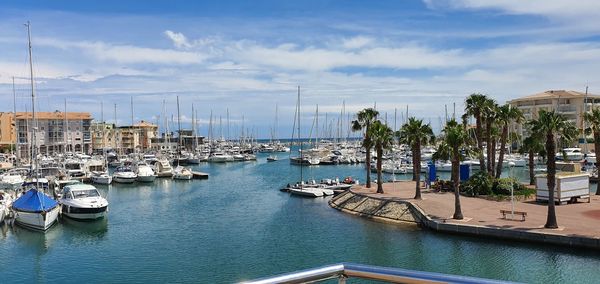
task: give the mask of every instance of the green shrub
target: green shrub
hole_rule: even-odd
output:
[[[461,192],[465,195],[470,196],[489,195],[493,193],[492,188],[494,184],[494,178],[485,172],[478,172],[472,176],[465,182],[461,186]]]

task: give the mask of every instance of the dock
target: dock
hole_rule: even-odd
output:
[[[207,173],[195,171],[192,171],[193,177],[193,179],[207,179],[209,178],[209,174]]]

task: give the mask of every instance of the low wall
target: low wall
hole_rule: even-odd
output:
[[[582,236],[557,234],[551,231],[547,232],[536,232],[466,224],[448,223],[443,220],[432,219],[417,205],[405,200],[397,200],[374,197],[356,193],[349,190],[329,200],[329,205],[334,208],[344,212],[380,221],[392,223],[413,223],[437,231],[449,233],[471,235],[531,242],[558,245],[569,247],[579,247],[596,249],[600,249],[600,238],[593,238]]]

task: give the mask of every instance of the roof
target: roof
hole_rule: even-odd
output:
[[[35,189],[31,189],[14,201],[12,207],[20,211],[32,212],[36,213],[37,212],[48,211],[57,206],[58,203],[43,193]]]
[[[135,126],[133,127],[157,127],[157,125],[150,123],[146,121],[143,120],[138,123],[133,125]]]
[[[508,102],[528,101],[533,100],[543,99],[564,98],[585,98],[586,94],[581,92],[576,91],[564,90],[549,90],[543,92],[523,97],[514,99]],[[589,97],[600,98],[600,95],[588,94],[587,95]]]
[[[54,112],[36,112],[36,119],[40,120],[49,119],[65,119],[65,112],[56,111]],[[92,119],[91,113],[87,112],[66,112],[66,120],[85,120]],[[17,112],[16,115],[17,119],[32,119],[32,112]]]

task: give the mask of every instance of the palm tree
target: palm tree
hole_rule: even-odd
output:
[[[493,175],[493,165],[495,162],[495,149],[493,141],[494,124],[496,117],[496,111],[498,107],[496,103],[493,99],[486,99],[481,110],[482,119],[485,123],[485,135],[487,154],[487,166],[486,168],[489,175]],[[483,166],[481,169],[483,170]]]
[[[415,175],[416,184],[415,195],[414,199],[421,199],[420,181],[421,161],[421,146],[433,141],[435,137],[431,127],[429,124],[423,124],[422,120],[410,117],[407,123],[402,126],[399,132],[400,143],[410,145],[412,153],[413,171]]]
[[[393,145],[394,139],[394,134],[392,129],[385,124],[378,120],[376,120],[370,127],[369,132],[370,130],[369,136],[371,137],[373,146],[375,147],[377,156],[377,162],[376,166],[377,170],[377,193],[384,193],[382,183],[383,185],[382,174],[382,169],[383,149],[389,149]]]
[[[584,120],[590,125],[586,130],[586,134],[593,134],[594,144],[594,149],[597,159],[600,155],[600,108],[592,108],[591,112],[587,112],[583,114]],[[600,195],[600,190],[596,190],[596,195]]]
[[[456,122],[457,121],[453,119],[448,122],[442,131],[443,133],[443,139],[438,148],[436,153],[437,157],[444,159],[450,158],[452,164],[451,179],[452,178],[455,197],[455,211],[453,217],[455,219],[463,219],[460,201],[460,190],[459,169],[461,158],[462,160],[461,150],[470,143],[470,137],[465,124],[460,124]]]
[[[541,136],[534,134],[524,139],[522,145],[520,149],[521,154],[528,153],[528,158],[529,162],[528,165],[529,169],[530,185],[535,185],[535,176],[534,167],[535,165],[534,158],[536,154],[543,154],[544,150],[544,144],[542,144]]]
[[[549,193],[548,200],[548,213],[545,228],[558,228],[555,210],[555,200],[554,196],[556,168],[555,158],[556,148],[556,140],[559,134],[563,140],[570,141],[577,136],[577,129],[574,124],[570,122],[562,115],[554,111],[539,110],[538,120],[533,120],[529,122],[532,132],[541,135],[545,136],[545,147],[547,155],[547,185]]]
[[[517,108],[513,107],[509,104],[506,104],[498,108],[496,119],[498,123],[502,125],[502,132],[500,138],[500,150],[498,162],[496,170],[496,178],[500,178],[502,171],[502,166],[504,158],[506,144],[508,137],[509,124],[512,122],[520,123],[524,117],[522,111]]]
[[[371,176],[370,172],[371,168],[371,150],[373,146],[370,136],[370,129],[371,125],[375,122],[379,113],[378,111],[372,108],[367,108],[362,110],[357,113],[357,119],[352,122],[352,131],[359,131],[364,130],[364,134],[362,144],[366,151],[366,168],[367,172],[366,183],[366,187],[369,188],[371,187]]]
[[[479,93],[473,93],[466,99],[465,104],[465,115],[463,118],[465,121],[468,116],[472,116],[475,118],[476,126],[475,137],[477,142],[477,146],[479,150],[479,157],[480,167],[481,171],[485,171],[486,167],[485,161],[483,153],[483,145],[482,122],[482,110],[485,106],[486,101],[488,100],[487,96]]]

